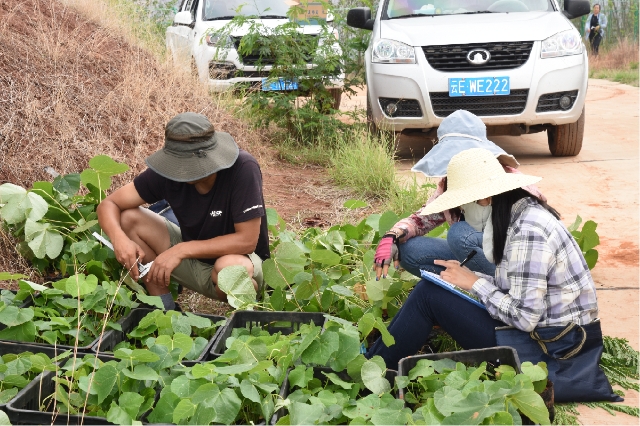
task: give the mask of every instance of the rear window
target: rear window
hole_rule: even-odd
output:
[[[502,13],[552,11],[554,10],[551,0],[388,0],[386,7],[386,14],[388,19],[418,17],[427,15],[442,15],[465,14],[488,13]]]

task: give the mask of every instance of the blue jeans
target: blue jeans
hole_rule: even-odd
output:
[[[463,261],[472,250],[476,250],[477,254],[465,265],[471,270],[494,276],[496,266],[487,260],[482,249],[482,232],[477,231],[464,221],[452,224],[447,235],[447,239],[427,237],[414,237],[399,246],[401,266],[414,275],[420,277],[420,268],[438,274],[445,269],[433,263],[435,259],[446,260],[454,260]]]
[[[493,319],[485,309],[481,308],[442,288],[437,285],[425,280],[421,280],[412,291],[403,306],[390,323],[388,330],[395,340],[395,344],[389,347],[384,344],[380,338],[374,343],[365,356],[369,358],[378,355],[382,357],[389,369],[397,370],[400,359],[417,353],[427,341],[429,335],[434,325],[438,325],[445,331],[451,335],[455,341],[465,349],[475,349],[497,346],[494,331],[495,327],[504,326],[503,322]]]

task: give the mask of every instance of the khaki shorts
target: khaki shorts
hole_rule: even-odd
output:
[[[213,265],[202,262],[196,259],[184,259],[172,273],[171,277],[180,284],[187,288],[213,299],[217,299],[216,289],[211,276]],[[255,253],[245,255],[251,260],[254,269],[253,278],[261,289],[263,283],[262,259]],[[181,232],[179,227],[165,218],[165,221],[170,238],[170,243],[172,247],[182,242]]]

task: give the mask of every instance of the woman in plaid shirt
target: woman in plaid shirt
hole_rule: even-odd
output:
[[[401,358],[417,353],[426,341],[434,325],[439,325],[466,349],[483,348],[496,346],[494,328],[509,325],[528,332],[539,326],[565,326],[570,323],[581,325],[588,324],[597,318],[598,310],[594,283],[581,251],[571,234],[559,220],[559,214],[542,200],[521,188],[535,183],[542,178],[521,174],[507,173],[490,151],[476,148],[464,151],[452,158],[447,170],[448,190],[422,210],[421,215],[427,216],[473,202],[483,206],[491,206],[490,219],[482,234],[484,252],[488,261],[495,265],[495,274],[486,274],[461,267],[457,260],[445,259],[434,260],[433,264],[442,268],[441,278],[477,296],[485,308],[479,307],[426,280],[422,280],[413,290],[402,308],[390,323],[389,332],[395,337],[395,344],[387,348],[380,339],[367,352],[367,357],[381,355],[389,368],[395,368]]]

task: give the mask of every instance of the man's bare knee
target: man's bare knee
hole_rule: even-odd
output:
[[[132,233],[138,228],[143,218],[143,214],[140,207],[136,207],[138,208],[128,209],[121,212],[120,220],[121,228],[127,235],[131,237]]]

